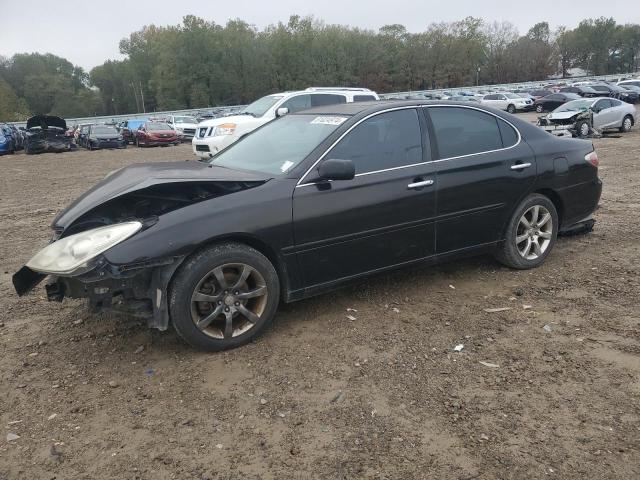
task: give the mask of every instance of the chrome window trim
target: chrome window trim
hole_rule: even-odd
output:
[[[380,114],[392,111],[414,108],[431,108],[450,107],[472,109],[495,117],[500,121],[504,121],[516,131],[518,139],[516,143],[508,147],[445,158],[395,167],[356,174],[355,177],[359,177],[423,165],[432,164],[479,155],[512,149],[516,147],[521,143],[522,139],[520,131],[514,124],[494,113],[474,106],[454,104],[439,104],[435,105],[413,105],[391,108],[375,112],[363,118],[353,125],[346,131],[330,146],[325,151],[301,177],[297,183],[295,188],[308,186],[317,184],[317,182],[303,183],[301,182],[327,154],[349,133],[357,126],[361,123],[370,118]]]

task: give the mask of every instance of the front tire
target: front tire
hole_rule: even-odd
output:
[[[622,133],[627,133],[631,131],[633,125],[633,121],[632,116],[628,115],[626,116],[625,116],[622,122],[622,124],[619,130]]]
[[[585,120],[581,120],[576,124],[575,129],[579,138],[586,138],[589,134],[591,130],[589,123]]]
[[[205,351],[220,351],[246,344],[264,331],[274,318],[280,298],[280,285],[277,273],[271,262],[262,254],[249,246],[237,243],[223,243],[201,251],[188,258],[178,271],[171,283],[168,294],[170,316],[176,332],[191,346]]]
[[[516,269],[528,269],[540,266],[545,260],[551,251],[556,241],[559,224],[557,210],[549,198],[540,194],[532,194],[523,200],[515,210],[508,224],[506,229],[504,242],[496,254],[497,260],[507,266]]]

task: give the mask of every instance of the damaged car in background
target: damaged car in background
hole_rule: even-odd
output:
[[[622,133],[630,132],[636,121],[636,110],[632,105],[613,98],[585,98],[568,102],[547,115],[539,117],[537,124],[546,131],[559,137],[579,137],[598,136],[608,130],[617,130]]]
[[[27,119],[26,132],[26,136],[24,144],[25,153],[30,154],[48,152],[61,152],[71,150],[71,138],[67,134],[67,125],[65,120],[57,116],[43,115],[37,115]]]
[[[140,163],[112,172],[54,218],[52,240],[12,276],[17,294],[24,295],[46,278],[47,299],[85,298],[94,311],[115,310],[146,318],[150,326],[165,331],[171,324],[182,338],[195,347],[215,351],[243,345],[264,331],[273,319],[280,302],[291,302],[329,291],[354,280],[408,265],[437,262],[472,254],[494,254],[500,263],[523,270],[540,266],[551,253],[558,233],[591,226],[603,185],[598,178],[598,158],[591,141],[557,139],[511,114],[477,104],[406,100],[383,102],[353,102],[329,105],[284,115],[259,127],[206,162]]]

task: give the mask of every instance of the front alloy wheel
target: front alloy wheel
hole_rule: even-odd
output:
[[[558,216],[555,206],[549,198],[540,194],[531,194],[521,202],[515,210],[506,228],[503,243],[496,253],[497,260],[511,268],[522,269],[534,268],[542,264],[551,251],[555,243],[559,226]]]
[[[237,264],[224,264],[215,268],[204,276],[195,288],[191,298],[191,316],[193,321],[202,332],[214,338],[223,339],[230,339],[243,334],[255,326],[264,312],[268,298],[268,291],[265,280],[259,272],[251,266],[243,263]]]
[[[179,269],[171,283],[168,294],[171,320],[177,332],[183,339],[196,348],[211,351],[217,351],[239,346],[250,341],[262,332],[273,319],[279,302],[280,286],[277,272],[269,260],[258,251],[246,245],[234,243],[223,243],[198,252],[187,259]]]

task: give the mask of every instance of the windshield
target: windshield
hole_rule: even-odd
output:
[[[251,134],[242,140],[222,151],[211,160],[209,164],[230,168],[262,172],[275,175],[288,172],[297,165],[315,148],[339,126],[348,118],[343,116],[288,115],[271,122]]]
[[[93,133],[98,134],[118,134],[117,130],[113,127],[107,126],[98,126],[93,128]]]
[[[270,95],[261,98],[252,103],[243,109],[240,113],[245,114],[251,115],[255,117],[261,117],[279,100],[284,97],[281,95]]]
[[[196,119],[194,117],[186,116],[176,116],[175,118],[174,116],[175,123],[179,124],[180,123],[189,123],[191,124],[198,123]]]
[[[153,123],[147,123],[146,128],[147,126],[147,130],[172,130],[172,129],[168,124],[164,123],[155,122]]]
[[[554,111],[556,112],[579,111],[588,109],[593,103],[593,100],[585,99],[581,99],[579,100],[574,100],[570,101],[559,107]]]

